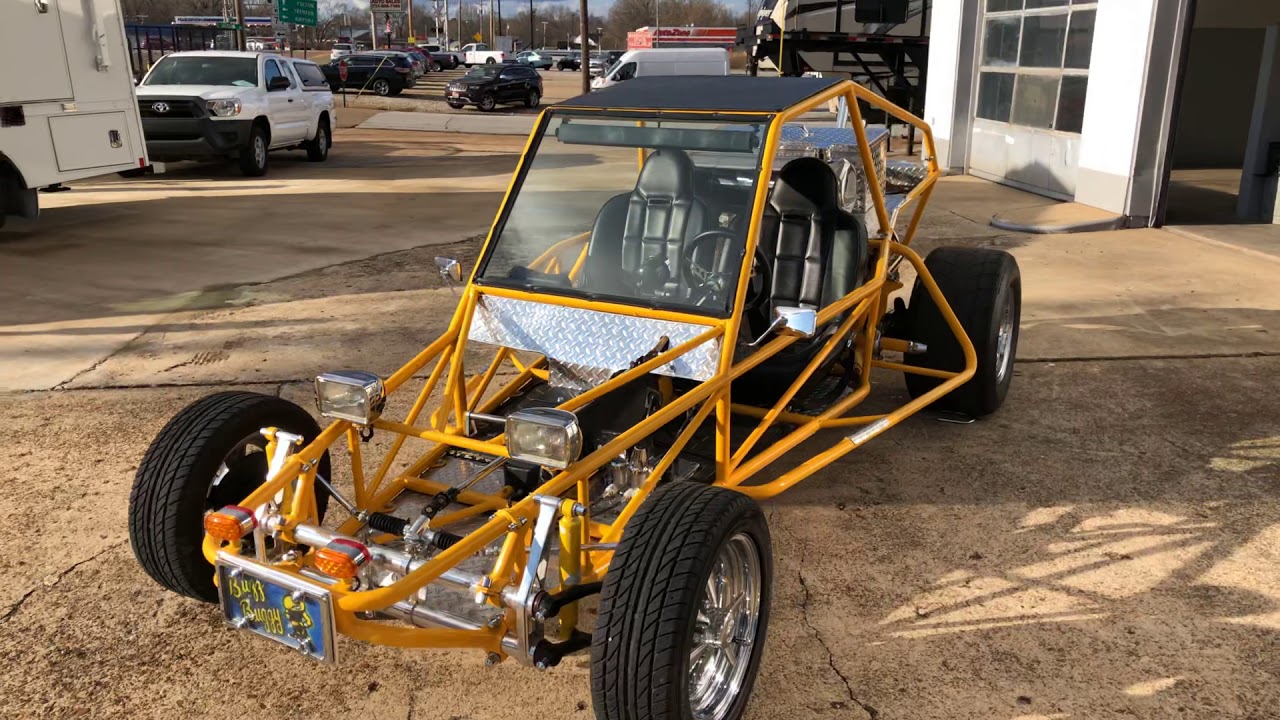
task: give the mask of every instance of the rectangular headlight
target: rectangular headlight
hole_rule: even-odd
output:
[[[377,375],[359,371],[340,371],[317,376],[315,380],[315,390],[317,406],[321,415],[329,418],[346,420],[362,425],[369,425],[381,415],[385,402],[385,389],[381,379]]]
[[[562,469],[579,458],[582,448],[582,438],[576,417],[572,412],[549,408],[529,408],[514,412],[505,419],[505,438],[508,452],[511,458],[534,463],[551,468]]]

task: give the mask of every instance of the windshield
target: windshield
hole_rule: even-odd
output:
[[[767,123],[763,122],[690,121],[649,118],[610,119],[558,113],[550,118],[510,207],[486,253],[477,278],[482,283],[721,315],[727,314],[741,265]]]
[[[474,68],[466,73],[465,77],[476,78],[494,78],[498,76],[501,71],[502,67],[495,64],[492,64]]]
[[[153,68],[143,85],[221,85],[243,87],[257,87],[257,59],[252,57],[189,56],[181,57],[170,56],[160,60]]]

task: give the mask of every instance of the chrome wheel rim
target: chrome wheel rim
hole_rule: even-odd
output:
[[[531,91],[529,95],[529,101],[530,107],[537,107],[540,101],[540,95],[535,91]]]
[[[239,441],[235,446],[224,455],[206,493],[206,507],[213,509],[214,497],[229,475],[236,478],[246,473],[252,474],[256,478],[260,473],[262,482],[266,482],[269,459],[266,455],[267,442],[260,433],[254,433]],[[228,502],[238,502],[241,498],[236,498]]]
[[[1014,297],[1011,292],[1006,294],[1006,299],[1002,313],[997,336],[996,358],[997,382],[1003,382],[1011,368],[1013,356],[1014,320]]]
[[[389,84],[385,81],[378,81],[374,87],[375,93],[379,95],[387,95],[389,92]]]
[[[737,533],[721,549],[706,583],[701,604],[696,614],[692,646],[690,654],[688,694],[692,715],[699,720],[720,720],[728,715],[742,690],[753,651],[759,622],[762,582],[759,551],[753,539],[745,533]]]
[[[260,136],[254,138],[254,145],[253,149],[254,159],[257,167],[263,167],[266,163],[266,145],[264,139]]]
[[[318,147],[321,155],[327,154],[328,146],[328,130],[323,128],[322,128],[319,135],[318,142]]]

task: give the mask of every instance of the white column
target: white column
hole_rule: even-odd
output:
[[[1090,63],[1090,73],[1082,128],[1075,199],[1081,203],[1119,214],[1126,214],[1132,179],[1146,81],[1150,35],[1155,17],[1156,0],[1101,0],[1097,11]]]
[[[963,142],[952,144],[953,132],[967,132],[967,126],[954,123],[958,94],[968,95],[972,89],[967,85],[962,88],[957,86],[958,77],[969,75],[958,71],[960,63],[972,64],[972,57],[960,58],[961,39],[965,29],[964,0],[934,0],[931,8],[928,77],[923,118],[931,127],[938,149],[940,166],[945,169],[961,169],[965,159],[959,149],[965,147]]]

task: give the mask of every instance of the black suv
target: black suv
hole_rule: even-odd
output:
[[[412,88],[415,84],[412,61],[405,55],[388,55],[355,54],[344,56],[320,67],[332,91],[336,94],[344,84],[341,80],[340,65],[345,62],[347,66],[347,78],[344,87],[371,92],[379,96],[398,95],[406,88]]]
[[[488,64],[473,68],[465,76],[449,83],[445,90],[445,98],[448,105],[457,110],[468,104],[474,105],[483,111],[491,111],[499,104],[522,103],[530,109],[539,105],[543,92],[542,80],[538,72],[532,67],[514,64]]]

